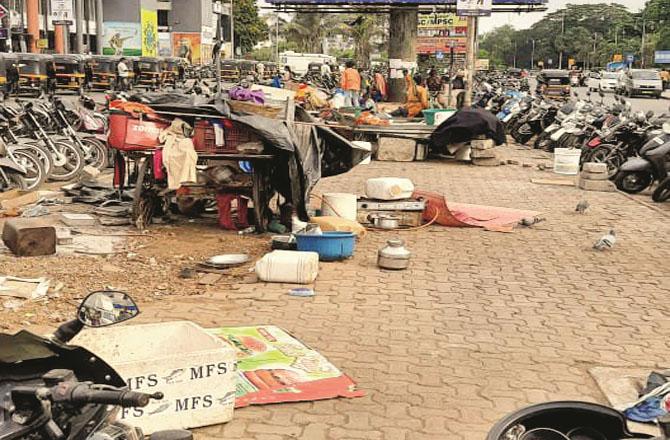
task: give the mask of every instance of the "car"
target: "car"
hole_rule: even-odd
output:
[[[586,82],[586,86],[587,86],[589,91],[595,91],[599,90],[601,74],[600,73],[595,71],[592,71],[588,73],[588,77]]]
[[[629,97],[638,95],[643,96],[651,96],[660,99],[663,89],[662,81],[659,73],[657,70],[647,69],[631,69],[623,74],[623,79],[620,80],[619,85],[623,94]]]
[[[617,87],[617,83],[618,75],[616,72],[609,72],[605,71],[600,74],[600,78],[598,82],[598,90],[605,92],[615,92]]]

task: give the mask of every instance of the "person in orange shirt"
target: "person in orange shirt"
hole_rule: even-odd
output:
[[[408,75],[406,76],[407,90],[406,106],[407,112],[407,116],[411,118],[419,115],[425,109],[429,108],[429,95],[426,87],[425,82],[421,76],[416,74],[414,78],[412,78]]]
[[[385,101],[387,97],[387,88],[386,81],[382,73],[378,70],[376,70],[374,76],[375,100],[377,102],[381,101]]]
[[[357,70],[353,61],[347,61],[345,69],[341,76],[340,85],[345,94],[345,106],[354,107],[358,107],[359,103],[361,84],[361,78],[359,73]]]

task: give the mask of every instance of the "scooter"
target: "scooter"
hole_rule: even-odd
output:
[[[0,414],[2,418],[0,440],[28,439],[37,440],[77,440],[82,439],[115,440],[138,440],[144,438],[141,429],[115,420],[120,408],[144,407],[153,399],[159,400],[163,398],[163,393],[148,394],[128,390],[124,381],[114,369],[96,355],[83,348],[66,344],[86,326],[99,327],[116,324],[135,317],[139,311],[134,301],[126,293],[115,291],[100,291],[89,294],[78,308],[77,318],[60,326],[50,339],[23,330],[13,335],[0,333]],[[149,437],[153,440],[193,440],[190,431],[171,430],[154,433]]]
[[[662,182],[668,177],[668,168],[670,164],[670,122],[663,124],[663,132],[649,140],[646,144],[642,146],[639,152],[639,156],[631,157],[621,166],[614,180],[615,185],[622,191],[632,194],[641,192],[648,187],[655,181]]]

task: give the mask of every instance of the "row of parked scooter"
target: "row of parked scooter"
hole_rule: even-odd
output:
[[[520,144],[529,144],[532,140],[534,148],[552,152],[557,148],[581,149],[581,164],[588,162],[607,163],[609,177],[619,190],[632,194],[641,192],[658,182],[651,198],[658,203],[670,199],[670,178],[667,173],[670,168],[670,116],[666,113],[655,115],[653,111],[633,113],[630,102],[616,95],[613,104],[604,104],[604,94],[600,91],[600,99],[592,99],[591,93],[587,92],[584,98],[575,93],[568,101],[557,101],[515,90],[503,92],[499,90],[478,96],[480,104],[496,114],[499,119],[504,122],[507,132]]]
[[[6,101],[0,105],[0,190],[4,191],[15,188],[23,190],[36,190],[48,180],[55,181],[69,181],[78,178],[87,164],[101,170],[109,165],[109,157],[105,137],[107,122],[105,114],[95,111],[95,103],[90,97],[83,96],[76,105],[68,106],[58,98],[43,99],[32,101]]]

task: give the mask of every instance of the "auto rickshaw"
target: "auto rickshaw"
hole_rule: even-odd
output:
[[[91,61],[93,73],[92,89],[98,89],[107,90],[116,88],[118,85],[118,72],[117,68],[118,64],[122,58],[125,58],[129,69],[129,87],[132,86],[134,75],[133,62],[129,57],[111,56],[98,55],[91,57]]]
[[[544,69],[537,77],[537,85],[536,92],[550,99],[568,99],[571,93],[570,78],[568,70],[548,70]]]
[[[19,93],[27,93],[39,96],[47,87],[47,63],[53,60],[53,56],[45,54],[21,53],[16,53],[19,71]]]
[[[3,95],[8,94],[9,91],[7,86],[8,82],[7,73],[8,69],[12,64],[16,64],[18,63],[16,55],[12,53],[0,53],[0,90]]]
[[[68,90],[80,93],[82,92],[85,84],[85,76],[84,69],[85,57],[77,54],[61,55],[53,55],[56,68],[56,90]]]
[[[241,76],[239,62],[236,60],[221,60],[220,64],[220,68],[221,76],[222,80],[228,82],[238,82]]]
[[[276,63],[272,62],[264,63],[265,67],[263,78],[265,80],[270,80],[276,75],[280,74],[279,65]]]
[[[179,72],[180,66],[185,69],[186,59],[178,57],[166,57],[162,59],[163,64],[162,67],[162,81],[163,85],[175,87],[179,78]]]
[[[257,73],[256,66],[258,63],[258,61],[248,60],[242,60],[239,62],[240,78],[245,79],[250,76],[257,79]]]
[[[137,70],[135,71],[139,76],[136,81],[137,85],[148,89],[155,90],[159,89],[162,85],[162,60],[156,57],[140,57],[137,61]]]

